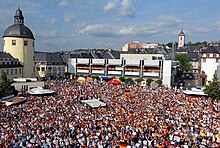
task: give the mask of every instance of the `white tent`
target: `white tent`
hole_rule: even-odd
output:
[[[81,100],[82,103],[87,106],[87,105],[91,107],[91,108],[102,107],[106,106],[106,103],[104,103],[100,101],[97,99],[93,99],[91,100]]]
[[[51,95],[55,93],[55,91],[47,89],[43,89],[42,87],[36,87],[38,88],[33,88],[28,91],[29,94],[34,95],[46,95],[51,94]]]
[[[185,90],[182,92],[188,95],[195,95],[202,96],[206,96],[208,95],[204,93],[204,87],[196,86],[198,87],[194,87],[190,89],[192,90]]]

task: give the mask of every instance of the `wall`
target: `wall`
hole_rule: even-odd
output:
[[[217,70],[217,65],[218,67],[219,63],[216,63],[216,59],[214,58],[206,58],[206,60],[204,63],[202,60],[201,67],[201,71],[204,71],[206,73],[207,77],[207,82],[210,81],[212,81],[213,75],[214,75],[216,70]]]
[[[0,78],[3,72],[4,71],[6,75],[9,80],[13,80],[13,78],[18,77],[22,77],[22,67],[15,67],[11,68],[0,68]],[[17,68],[17,75],[15,72]],[[13,73],[11,73],[12,70]],[[21,69],[21,74],[20,72]],[[8,74],[7,72],[8,70]]]
[[[23,77],[36,77],[36,70],[34,60],[34,40],[32,39],[26,38],[8,37],[4,37],[4,41],[3,50],[4,52],[9,53],[15,58],[18,58],[21,63],[24,67],[23,68]],[[28,46],[24,46],[24,41],[28,41]],[[12,45],[12,40],[14,40],[16,41],[16,45]]]

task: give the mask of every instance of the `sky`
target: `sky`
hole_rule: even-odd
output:
[[[120,50],[124,44],[134,41],[139,41],[145,43],[156,43],[165,44],[172,41],[177,41],[179,31],[183,28],[186,38],[186,42],[192,41],[192,43],[206,41],[210,42],[215,41],[220,41],[220,0],[0,0],[0,34],[3,36],[4,31],[8,26],[13,24],[14,14],[19,5],[25,19],[25,25],[32,30],[35,38],[35,51],[56,51],[80,49],[80,48],[89,49],[97,48]],[[2,40],[0,43],[0,47],[2,47]]]

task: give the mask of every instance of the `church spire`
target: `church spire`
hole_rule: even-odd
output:
[[[24,25],[24,18],[22,14],[22,10],[21,12],[20,7],[18,7],[18,10],[17,8],[16,13],[14,17],[14,24],[17,24]]]

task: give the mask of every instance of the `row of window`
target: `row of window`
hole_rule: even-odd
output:
[[[208,54],[203,54],[203,57],[215,57],[213,58],[218,57],[219,57],[219,54],[214,53],[212,54],[206,53]]]
[[[17,65],[18,63],[18,61],[13,61],[15,62],[9,61],[11,62],[6,62],[2,61],[4,62],[0,62],[0,65]]]
[[[12,46],[16,46],[16,40],[12,40],[11,44]],[[24,46],[27,47],[28,47],[28,41],[24,41]],[[4,41],[4,47],[5,45],[5,39]],[[33,48],[34,46],[34,40],[33,42]]]
[[[48,71],[46,70],[51,71],[58,71],[56,70],[61,71],[65,71],[65,67],[47,67],[49,68],[41,67],[37,67],[37,71]]]
[[[14,75],[21,74],[22,73],[22,69],[20,68],[18,69],[9,69],[3,70],[2,68],[2,75],[5,71],[6,75]]]
[[[216,63],[220,63],[220,59],[218,58],[216,58]],[[202,58],[202,61],[203,63],[206,62],[206,58]]]

